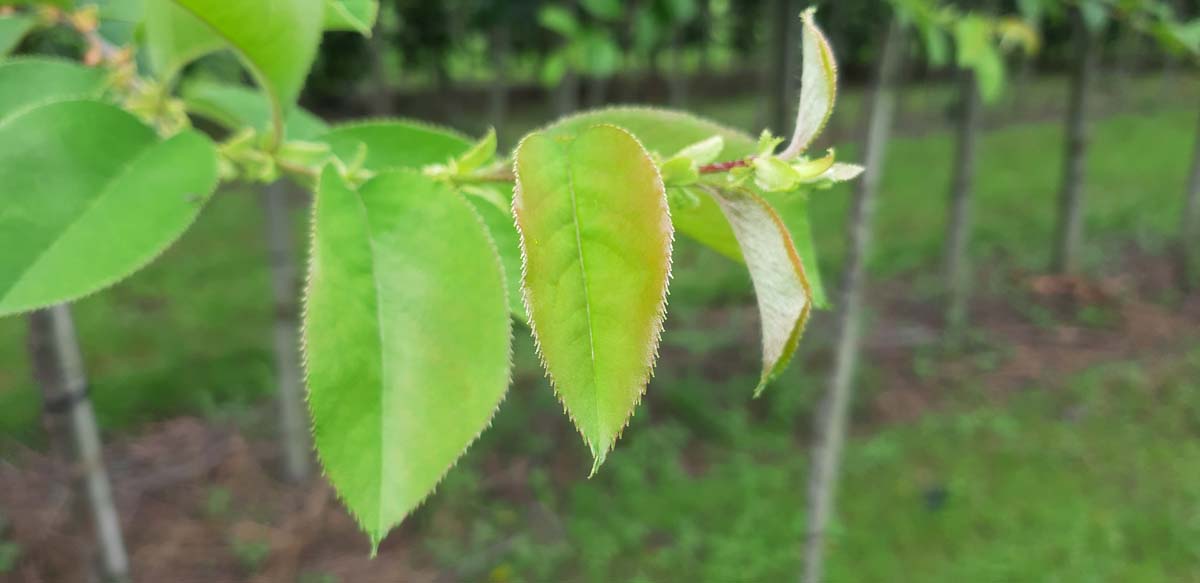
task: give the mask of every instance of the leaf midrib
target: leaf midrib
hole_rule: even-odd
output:
[[[383,511],[384,489],[385,480],[383,475],[384,471],[387,446],[384,425],[384,402],[386,390],[389,385],[387,359],[383,358],[384,348],[384,324],[382,314],[382,287],[378,276],[379,272],[376,263],[377,252],[375,235],[372,229],[366,202],[362,198],[361,189],[351,191],[361,212],[369,249],[371,256],[369,262],[375,295],[373,302],[376,320],[376,335],[379,345],[380,369],[380,387],[376,418],[379,429],[380,470],[377,474],[376,525],[377,532],[384,532],[389,525],[384,524],[385,519]],[[373,538],[378,535],[372,534]]]
[[[573,167],[571,163],[571,152],[574,142],[567,146],[566,166],[567,180],[567,186],[572,208],[572,223],[574,228],[585,309],[590,356],[589,360],[593,392],[593,420],[596,431],[601,430],[600,409],[598,399],[598,383],[596,362],[594,330],[594,322],[591,309],[589,281],[587,276],[578,208],[577,195],[575,185]]]

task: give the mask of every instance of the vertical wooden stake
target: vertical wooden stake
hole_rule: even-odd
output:
[[[44,413],[49,416],[57,416],[67,419],[70,427],[79,470],[85,491],[99,548],[103,575],[108,581],[123,582],[129,579],[129,565],[111,485],[103,460],[101,439],[88,392],[87,378],[71,314],[68,305],[58,305],[31,313],[29,320],[33,363],[36,377],[42,389]]]
[[[817,437],[812,459],[807,509],[807,525],[802,583],[818,583],[823,579],[826,532],[835,510],[838,475],[847,428],[860,340],[866,263],[871,245],[873,220],[895,109],[895,89],[902,67],[907,41],[905,26],[894,16],[887,34],[870,105],[870,116],[865,149],[865,171],[856,189],[850,221],[850,241],[843,279],[843,295],[839,317],[839,336],[829,390],[816,416]]]
[[[292,483],[307,480],[311,472],[310,439],[300,373],[298,328],[299,324],[297,263],[292,236],[291,221],[287,206],[289,183],[281,180],[265,187],[263,197],[275,319],[273,337],[278,386],[277,393],[285,475]]]

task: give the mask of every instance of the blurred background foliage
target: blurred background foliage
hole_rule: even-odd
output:
[[[1048,279],[1071,69],[1077,58],[1068,10],[1039,10],[1041,2],[994,0],[951,4],[958,14],[988,16],[990,23],[921,28],[910,38],[871,255],[866,337],[840,511],[831,540],[829,581],[1200,581],[1200,383],[1200,298],[1174,284],[1179,225],[1200,122],[1200,83],[1193,63],[1163,46],[1197,41],[1195,0],[1163,4],[1183,22],[1176,30],[1114,17],[1098,21],[1100,74],[1091,89],[1092,146],[1087,155],[1086,245],[1080,275]],[[493,424],[425,506],[367,564],[365,540],[346,522],[307,532],[289,580],[266,575],[290,554],[262,544],[245,520],[283,529],[289,515],[273,500],[303,500],[304,489],[244,479],[243,469],[194,475],[130,526],[136,571],[150,574],[155,513],[199,528],[180,540],[213,542],[204,551],[233,580],[392,581],[400,567],[412,581],[767,582],[794,579],[799,569],[810,423],[832,355],[832,312],[818,313],[792,369],[760,399],[752,401],[758,354],[753,292],[744,268],[680,239],[662,359],[644,404],[602,473],[587,481],[588,457],[545,382],[528,341],[518,341],[514,387]],[[808,4],[789,0],[383,1],[374,36],[328,32],[301,102],[331,121],[370,115],[420,119],[477,134],[495,125],[504,149],[541,124],[578,109],[632,102],[682,107],[751,133],[766,127],[787,135],[800,59],[779,59],[776,49],[799,51],[779,15],[797,15]],[[242,435],[265,466],[274,463],[272,308],[261,209],[243,187],[219,194],[196,226],[156,264],[111,289],[80,301],[75,310],[101,424],[121,448],[111,453],[117,485],[132,479],[127,444],[154,444],[168,418],[198,417],[217,434]],[[947,192],[957,143],[951,130],[962,108],[956,64],[1001,76],[984,111],[975,192],[973,315],[965,344],[950,351],[939,344]],[[839,58],[843,94],[822,146],[836,144],[843,160],[859,160],[867,97],[893,7],[878,0],[830,0],[814,4]],[[27,364],[24,321],[0,320],[0,484],[34,488],[37,465],[23,462],[43,446],[37,392]],[[812,194],[810,214],[827,283],[842,272],[851,185]],[[22,510],[0,505],[0,577],[21,581],[21,565],[44,560],[37,544],[11,537],[2,517]],[[76,55],[82,47],[53,28],[24,39],[19,51]],[[193,75],[227,79],[243,75],[228,55],[194,64]],[[306,200],[297,195],[291,204],[297,245],[308,227]],[[941,18],[924,3],[897,1],[913,21]]]

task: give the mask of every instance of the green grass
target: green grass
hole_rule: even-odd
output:
[[[1136,363],[1113,363],[1073,377],[1062,385],[1023,392],[1004,408],[981,408],[967,395],[958,400],[967,406],[852,441],[847,452],[840,515],[831,539],[830,582],[1094,581],[1167,582],[1200,580],[1200,488],[1200,442],[1200,349],[1173,360],[1167,372],[1149,370]],[[449,477],[421,516],[420,537],[445,568],[470,580],[552,581],[760,582],[793,580],[798,571],[806,474],[805,460],[785,423],[749,418],[745,405],[726,409],[717,420],[731,440],[723,443],[672,418],[640,419],[601,473],[591,480],[575,479],[564,489],[552,487],[546,470],[553,462],[552,445],[531,449],[529,501],[488,496],[476,453]],[[522,408],[508,407],[477,452],[495,448],[530,431]],[[687,390],[695,398],[713,398],[712,390],[686,381],[680,386],[656,384],[655,391]],[[700,458],[702,469],[687,468],[682,460]]]

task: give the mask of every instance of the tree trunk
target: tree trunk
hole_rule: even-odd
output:
[[[945,318],[947,337],[956,341],[967,324],[970,291],[971,269],[968,252],[971,232],[973,186],[976,169],[976,157],[978,136],[981,122],[982,106],[975,76],[972,71],[965,70],[960,72],[960,114],[957,130],[957,142],[950,193],[950,210],[948,220],[948,232],[944,254],[946,284],[949,296]]]
[[[678,25],[672,36],[669,50],[670,58],[669,71],[667,75],[668,103],[672,108],[681,109],[686,106],[687,98],[687,87],[688,79],[685,71],[682,46],[681,29],[682,25]]]
[[[384,117],[392,114],[392,98],[391,89],[388,82],[385,58],[387,46],[383,15],[381,14],[374,32],[368,40],[368,45],[371,61],[371,95],[369,101],[372,115]]]
[[[128,581],[129,565],[111,485],[103,460],[101,440],[87,388],[87,379],[69,307],[64,304],[33,312],[29,320],[34,375],[42,390],[44,415],[61,419],[49,425],[57,429],[69,424],[80,476],[82,480],[100,553],[100,564],[103,576],[107,581]],[[64,438],[52,438],[61,443]]]
[[[1073,273],[1078,269],[1078,255],[1082,237],[1084,213],[1084,188],[1089,130],[1087,116],[1090,98],[1089,92],[1097,65],[1098,52],[1095,33],[1089,30],[1078,10],[1073,10],[1073,16],[1076,40],[1076,63],[1071,82],[1067,117],[1063,179],[1059,202],[1057,230],[1052,270],[1060,274]]]
[[[281,180],[264,187],[263,198],[274,310],[274,348],[278,386],[277,393],[285,475],[290,482],[302,482],[311,475],[309,432],[299,365],[298,314],[298,299],[299,291],[296,258],[292,236],[291,221],[287,203],[290,184]]]
[[[816,419],[817,435],[812,460],[807,509],[808,513],[802,583],[818,583],[822,580],[825,537],[835,506],[838,475],[847,428],[860,340],[866,262],[869,252],[874,211],[895,110],[895,88],[902,69],[907,33],[900,20],[893,18],[887,34],[870,105],[870,116],[865,145],[865,171],[856,189],[850,220],[850,239],[843,277],[843,295],[839,317],[839,334],[830,387]]]
[[[1181,270],[1184,289],[1189,290],[1194,289],[1200,282],[1200,131],[1198,131],[1186,197],[1181,229]]]
[[[773,0],[771,29],[772,31],[770,65],[767,74],[767,80],[769,89],[768,98],[767,124],[771,131],[777,135],[788,135],[792,129],[790,125],[793,119],[793,106],[798,100],[796,81],[800,72],[796,65],[800,45],[798,34],[800,26],[799,12],[795,0]]]
[[[575,112],[578,108],[579,86],[580,86],[579,77],[575,71],[569,69],[560,81],[560,84],[555,93],[555,112],[561,117]]]
[[[507,117],[509,96],[508,66],[511,49],[511,36],[508,21],[496,23],[491,33],[491,52],[492,66],[494,75],[489,93],[489,108],[491,123],[497,132],[501,132]]]

